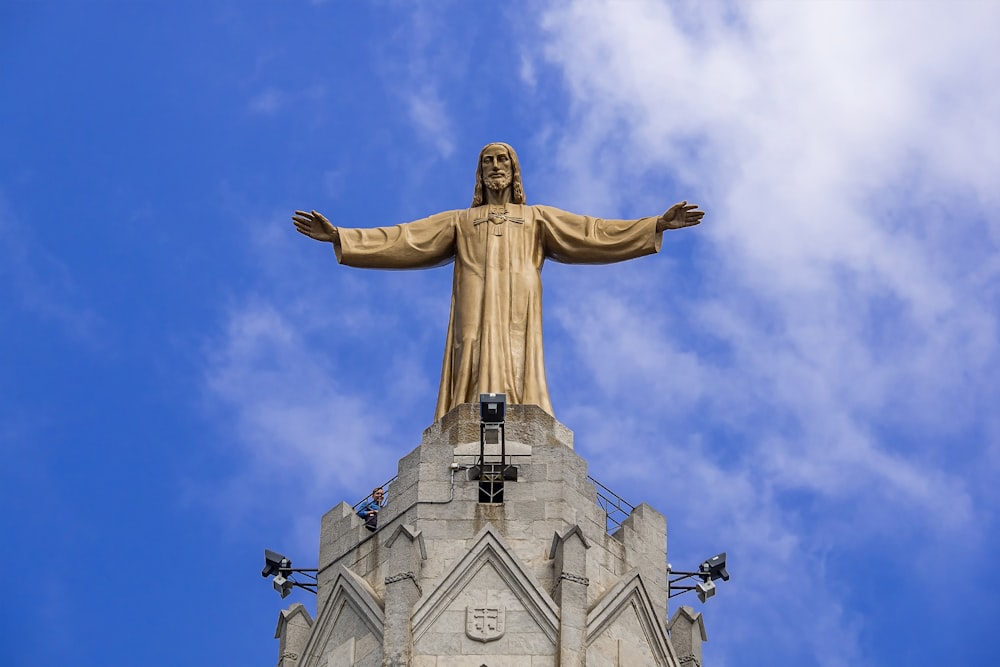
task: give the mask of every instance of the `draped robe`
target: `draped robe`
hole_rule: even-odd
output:
[[[569,213],[552,207],[509,204],[499,207],[483,206],[440,213],[414,222],[379,228],[339,228],[340,242],[335,247],[339,263],[360,268],[406,269],[435,267],[455,261],[452,300],[435,421],[461,403],[478,402],[480,393],[505,393],[509,404],[536,404],[552,415],[543,359],[541,268],[546,258],[565,263],[598,264],[627,260],[659,251],[663,232],[656,232],[656,216],[634,220],[607,220]]]

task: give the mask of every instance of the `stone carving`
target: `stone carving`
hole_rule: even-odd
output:
[[[566,580],[587,586],[589,586],[590,579],[586,577],[565,572],[561,572],[558,578],[560,580]]]
[[[406,580],[411,580],[414,585],[417,589],[418,593],[422,594],[422,590],[414,573],[410,571],[408,571],[395,574],[395,575],[385,577],[384,582],[386,585]]]
[[[455,262],[452,301],[435,420],[458,405],[478,401],[480,393],[503,392],[512,404],[535,404],[552,414],[545,375],[542,342],[541,270],[545,258],[565,263],[596,264],[623,261],[659,252],[663,231],[697,225],[705,214],[685,201],[670,207],[663,215],[632,220],[607,220],[575,214],[547,206],[526,204],[519,161],[513,148],[503,143],[491,143],[480,152],[472,206],[389,227],[351,229],[334,226],[318,211],[296,211],[292,218],[297,231],[316,240],[333,243],[338,262],[354,267],[392,269],[427,268]]]
[[[492,607],[476,607],[468,606],[466,617],[466,635],[471,639],[485,643],[496,640],[503,636],[505,629],[505,611],[502,606]]]

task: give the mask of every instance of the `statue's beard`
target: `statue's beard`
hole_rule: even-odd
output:
[[[484,183],[488,189],[497,192],[502,191],[511,185],[512,179],[511,174],[498,174],[494,176],[489,176],[484,178]]]

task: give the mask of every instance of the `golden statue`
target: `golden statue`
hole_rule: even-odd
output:
[[[607,220],[574,214],[547,206],[526,204],[518,159],[512,147],[504,143],[490,143],[480,153],[471,208],[444,212],[413,222],[378,228],[338,228],[317,212],[296,211],[292,219],[298,231],[316,240],[332,243],[339,263],[354,267],[392,269],[429,268],[455,261],[451,310],[435,420],[462,403],[478,402],[480,393],[505,393],[510,404],[535,404],[552,414],[543,361],[541,266],[546,258],[565,263],[596,264],[621,261],[659,252],[663,230],[697,225],[705,213],[685,201],[674,205],[661,216],[629,220]]]

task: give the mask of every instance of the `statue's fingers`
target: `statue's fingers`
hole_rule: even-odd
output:
[[[313,225],[309,224],[300,223],[296,222],[295,225],[296,230],[303,234],[310,235],[314,233],[314,229]]]

